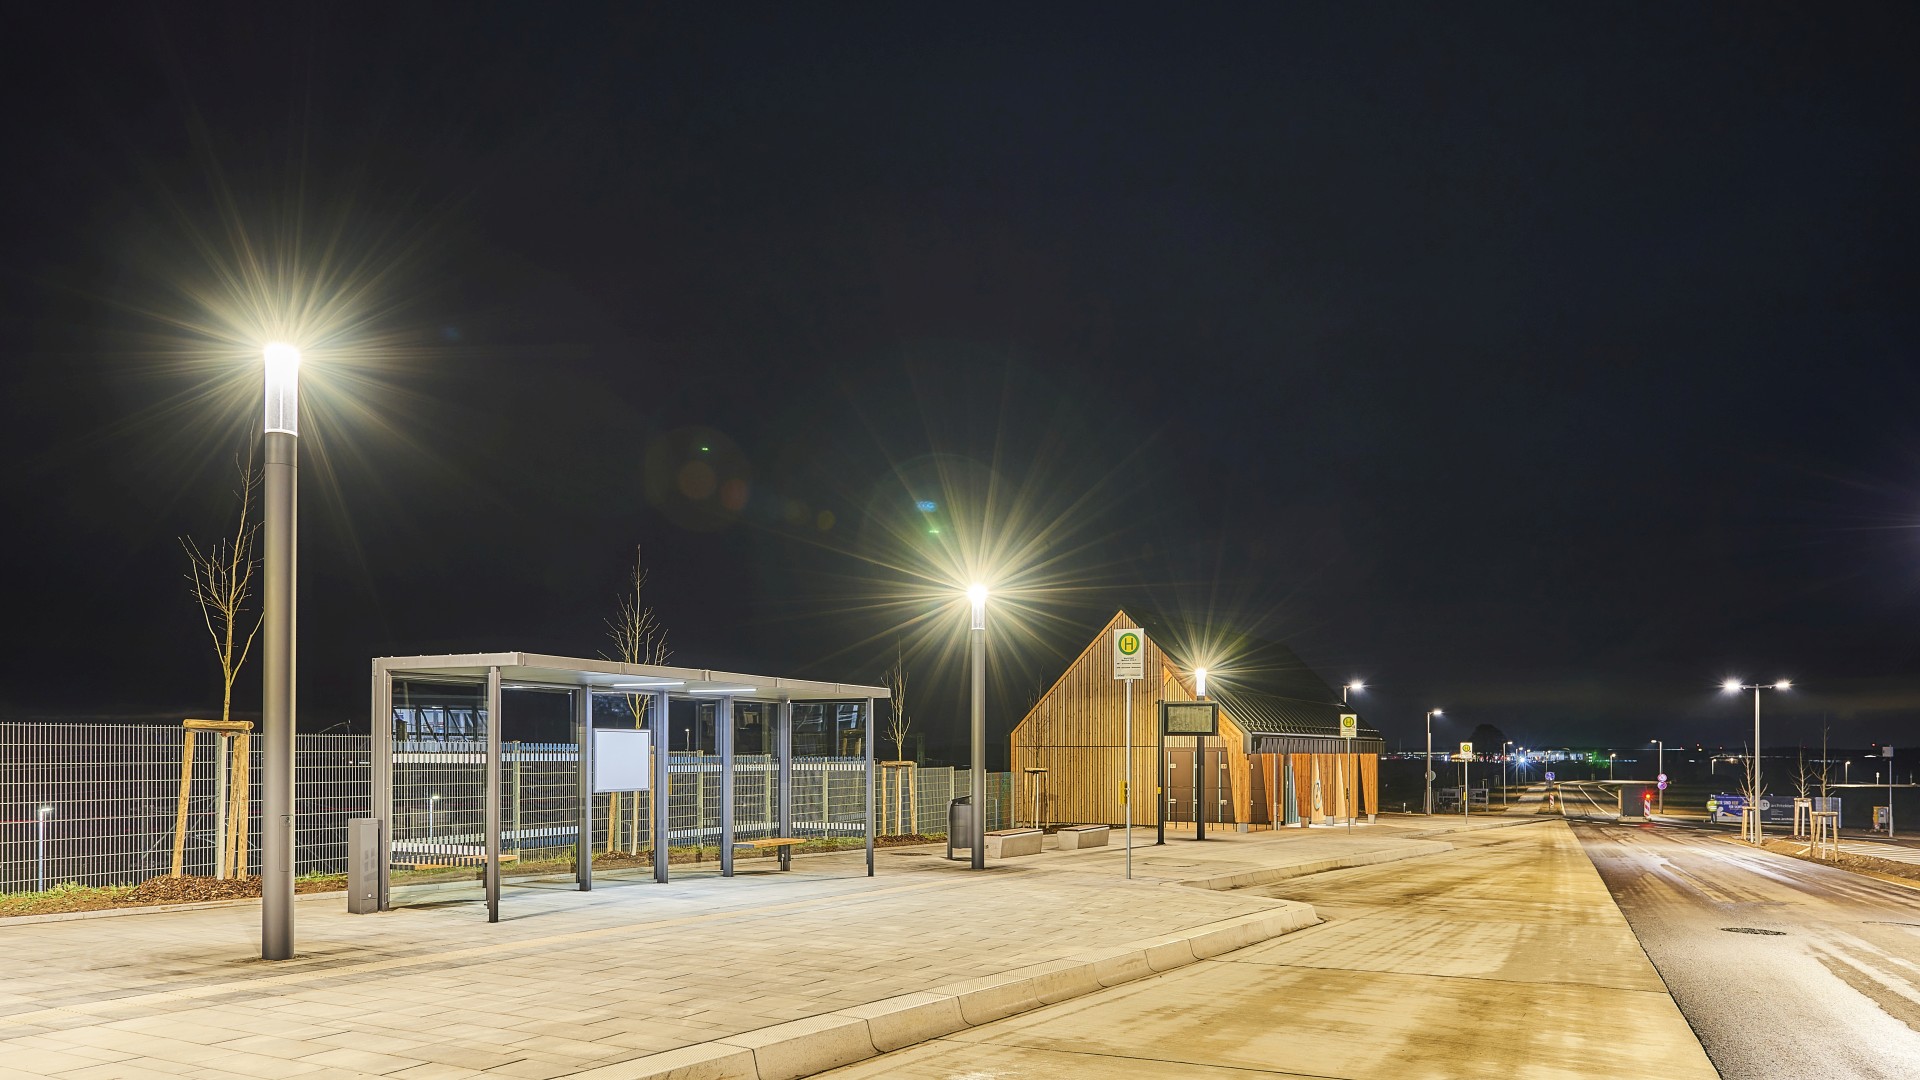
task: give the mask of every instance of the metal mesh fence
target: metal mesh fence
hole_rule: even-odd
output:
[[[91,886],[127,885],[170,873],[183,802],[185,827],[180,845],[182,873],[208,875],[215,873],[223,835],[239,823],[226,820],[227,742],[200,731],[183,775],[184,731],[174,726],[0,723],[0,892],[24,892],[68,882]],[[296,873],[327,873],[345,870],[347,820],[370,813],[370,745],[366,736],[301,734],[296,741]],[[259,803],[262,751],[258,737],[252,740],[246,839],[248,873],[257,873],[259,862]]]
[[[90,886],[128,885],[171,872],[182,787],[183,730],[173,726],[0,723],[0,892],[18,893],[69,882]],[[396,743],[393,770],[393,856],[397,871],[437,881],[477,879],[484,843],[485,746],[481,741],[437,741]],[[502,868],[508,873],[571,869],[577,821],[578,748],[572,743],[508,743],[501,772],[502,848],[517,861]],[[299,735],[296,740],[296,874],[345,872],[347,821],[371,813],[371,740],[361,735]],[[791,835],[808,839],[863,836],[867,819],[865,761],[854,757],[798,757],[792,762]],[[187,770],[182,869],[187,874],[214,874],[224,826],[221,789],[225,741],[200,732]],[[714,848],[720,841],[720,760],[706,754],[674,753],[669,758],[669,845]],[[773,755],[741,755],[735,763],[735,829],[738,840],[772,836],[778,830],[778,761]],[[652,851],[651,798],[623,793],[595,796],[593,850],[641,856]],[[911,788],[888,814],[887,832],[917,814],[918,833],[944,836],[948,802],[967,793],[969,774],[962,769],[916,769]],[[259,867],[261,739],[252,739],[246,840],[248,873]],[[986,791],[989,829],[1013,824],[1013,776],[995,772]]]

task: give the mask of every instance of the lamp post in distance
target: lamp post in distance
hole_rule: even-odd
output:
[[[1667,780],[1664,768],[1664,741],[1659,739],[1654,739],[1650,741],[1657,747],[1657,781],[1659,785],[1657,790],[1658,808],[1657,813],[1664,814],[1664,791]]]
[[[1748,689],[1754,693],[1754,718],[1750,778],[1750,795],[1753,826],[1749,838],[1753,844],[1763,843],[1763,827],[1761,815],[1762,787],[1761,764],[1760,691],[1765,690],[1783,691],[1792,688],[1791,680],[1781,679],[1772,684],[1744,684],[1737,678],[1727,678],[1722,685],[1723,692],[1734,694]]]
[[[1424,761],[1424,777],[1425,791],[1423,813],[1429,816],[1433,813],[1433,795],[1432,784],[1434,777],[1432,758],[1432,722],[1435,717],[1442,715],[1442,709],[1435,708],[1427,711],[1425,715],[1426,725],[1426,751]]]

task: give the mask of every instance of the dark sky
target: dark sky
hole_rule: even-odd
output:
[[[1745,707],[1713,692],[1725,674],[1800,683],[1768,707],[1781,742],[1920,736],[1920,377],[1915,366],[1920,18],[1909,4],[688,7],[179,5],[31,16],[7,32],[4,239],[0,239],[1,489],[13,559],[0,645],[0,716],[174,717],[218,707],[218,675],[183,582],[177,535],[215,536],[228,514],[226,468],[258,422],[257,346],[216,270],[251,252],[335,297],[347,329],[309,358],[302,481],[301,726],[362,723],[369,656],[504,647],[594,655],[633,545],[643,544],[677,663],[877,681],[898,640],[913,653],[920,718],[937,748],[960,723],[955,612],[914,596],[962,544],[992,547],[1019,595],[993,653],[997,729],[1119,605],[1159,608],[1286,640],[1330,679],[1368,677],[1367,719],[1411,744],[1430,705],[1532,742],[1740,741]]]

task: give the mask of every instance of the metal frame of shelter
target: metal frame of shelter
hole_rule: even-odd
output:
[[[579,745],[575,875],[580,892],[592,889],[593,783],[592,694],[643,695],[654,697],[653,716],[665,717],[669,698],[717,702],[720,764],[721,874],[733,876],[734,758],[732,724],[736,699],[777,704],[778,824],[782,836],[791,829],[793,703],[862,703],[866,783],[865,846],[867,876],[874,875],[874,701],[891,698],[889,688],[517,652],[374,658],[372,668],[372,817],[380,821],[378,910],[389,910],[393,843],[394,687],[396,680],[484,685],[486,707],[483,877],[489,922],[498,922],[501,887],[502,764],[501,699],[503,688],[570,691],[572,726]],[[661,884],[669,881],[668,802],[670,791],[666,740],[657,737],[651,767],[653,879]]]

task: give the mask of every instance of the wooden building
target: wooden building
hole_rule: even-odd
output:
[[[1361,720],[1354,738],[1341,738],[1341,713],[1359,713],[1283,645],[1151,616],[1137,621],[1122,609],[1102,627],[1011,733],[1011,759],[1021,816],[1044,824],[1124,822],[1121,781],[1126,777],[1126,691],[1132,690],[1134,825],[1153,826],[1164,809],[1170,829],[1200,816],[1207,822],[1247,829],[1336,822],[1377,812],[1380,734]],[[1160,748],[1158,725],[1159,702],[1196,700],[1194,666],[1204,658],[1210,662],[1206,698],[1221,705],[1219,737],[1167,737],[1165,785],[1155,782]],[[1114,679],[1112,634],[1123,627],[1146,631],[1145,679],[1126,682]],[[1201,806],[1195,807],[1195,766],[1203,770]]]

